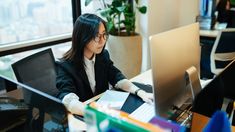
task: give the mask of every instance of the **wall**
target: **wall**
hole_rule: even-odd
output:
[[[140,21],[138,29],[143,37],[143,54],[142,71],[144,71],[150,68],[150,60],[149,45],[149,41],[148,39],[151,35],[169,30],[175,28],[195,22],[195,19],[198,14],[199,10],[198,11],[199,0],[141,0],[142,4],[148,5],[148,9],[147,14],[139,16]]]

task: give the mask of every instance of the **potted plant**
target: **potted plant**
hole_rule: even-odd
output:
[[[110,35],[107,44],[106,48],[109,50],[110,56],[114,63],[116,67],[118,67],[123,73],[129,79],[139,74],[141,70],[142,60],[142,37],[137,33],[135,31],[136,25],[135,27],[136,21],[136,11],[138,11],[143,14],[145,14],[147,10],[147,6],[140,6],[139,4],[139,0],[101,0],[97,1],[102,7],[98,9],[98,13],[106,20],[107,24],[108,31]],[[85,2],[85,6],[89,5],[92,1],[93,0],[86,0]]]
[[[139,0],[113,0],[111,3],[105,0],[99,0],[99,1],[102,6],[102,7],[98,9],[99,12],[101,16],[105,18],[107,22],[107,26],[108,28],[109,34],[119,36],[127,36],[134,35],[136,34],[135,30],[136,26],[135,27],[136,17],[136,10],[143,14],[145,14],[147,10],[147,7],[145,6],[139,6]],[[86,0],[85,2],[85,6],[89,5],[90,4],[92,0]]]

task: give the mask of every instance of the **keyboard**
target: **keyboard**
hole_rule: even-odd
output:
[[[155,109],[153,104],[143,103],[143,104],[130,114],[129,117],[131,117],[137,120],[144,122],[149,122],[155,115]]]
[[[137,120],[144,122],[149,122],[155,115],[155,109],[153,104],[143,103],[143,104],[130,114],[129,117],[131,117]],[[189,116],[190,116],[191,112],[190,111],[192,107],[192,98],[188,98],[179,108],[177,107],[179,109],[174,110],[174,114],[170,117],[169,116],[169,120],[176,121],[176,122],[181,123]]]

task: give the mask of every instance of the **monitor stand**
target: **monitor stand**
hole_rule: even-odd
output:
[[[193,65],[192,67],[188,68],[185,72],[185,73],[186,90],[189,95],[191,90],[191,96],[186,96],[189,98],[186,100],[184,100],[184,102],[179,108],[175,108],[176,112],[174,114],[170,119],[170,120],[174,120],[178,123],[187,127],[189,127],[191,123],[191,119],[192,115],[191,111],[193,100],[194,100],[196,95],[200,92],[202,88],[201,87],[200,81],[197,70]]]
[[[192,99],[194,100],[196,95],[200,92],[202,88],[200,82],[200,81],[197,70],[193,65],[192,67],[188,68],[185,73],[186,82],[186,86],[189,87],[190,87],[192,95]]]

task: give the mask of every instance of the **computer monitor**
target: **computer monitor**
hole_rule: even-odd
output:
[[[168,117],[171,116],[166,113],[171,109],[173,105],[180,106],[186,96],[186,95],[191,96],[191,90],[186,87],[186,83],[185,74],[186,70],[194,66],[199,74],[200,72],[200,55],[199,32],[199,23],[195,23],[186,26],[175,29],[165,32],[154,35],[150,37],[151,64],[152,69],[154,98],[156,114],[166,118],[170,118]]]
[[[216,9],[216,0],[200,0],[199,3],[199,8],[200,16],[207,17],[214,17],[215,14],[214,13]]]
[[[210,83],[206,85],[202,91],[197,95],[195,100],[193,104],[193,108],[192,110],[197,113],[205,115],[209,117],[210,117],[214,114],[213,113],[222,108],[222,106],[224,98],[225,97],[232,100],[235,100],[235,88],[234,90],[235,84],[235,60],[234,60],[226,66],[224,70],[217,75],[216,76]]]
[[[29,112],[27,116],[28,120],[28,128],[35,129],[43,129],[44,121],[44,117],[40,117],[40,114],[41,115],[45,116],[45,113],[49,115],[48,117],[51,117],[51,121],[52,120],[57,124],[57,128],[61,129],[65,129],[67,125],[67,112],[65,107],[60,100],[52,96],[42,92],[18,82],[16,82],[8,78],[4,77],[0,75],[0,79],[2,79],[8,82],[10,82],[13,84],[10,86],[17,86],[17,88],[21,88],[22,89],[23,97],[24,102],[31,108],[33,108]],[[39,118],[37,116],[43,120],[36,123],[43,123],[41,124],[36,124],[32,123],[34,119],[35,119]],[[36,110],[38,114],[39,115],[35,116],[35,111],[32,110],[34,109],[38,109]],[[34,127],[34,125],[38,128],[32,128],[30,127]],[[51,128],[53,128],[52,125]]]

